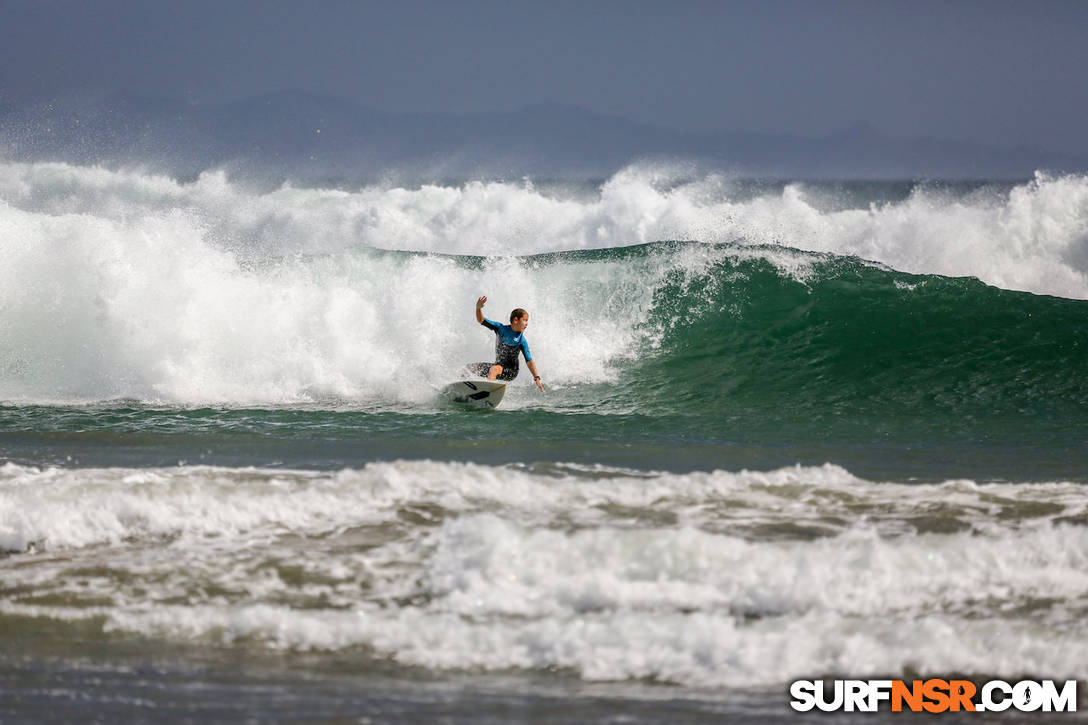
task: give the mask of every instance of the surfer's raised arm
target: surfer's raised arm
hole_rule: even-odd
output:
[[[487,296],[482,296],[477,299],[476,304],[475,311],[476,319],[479,324],[484,324],[484,317],[482,311],[482,309],[487,300]]]

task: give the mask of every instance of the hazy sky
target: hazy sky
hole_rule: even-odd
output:
[[[755,0],[748,2],[627,1],[441,2],[346,0],[170,0],[0,0],[0,101],[44,100],[75,92],[120,89],[211,103],[277,90],[298,89],[338,95],[384,111],[468,113],[510,109],[538,102],[558,102],[682,130],[758,131],[821,135],[864,121],[894,135],[943,137],[1088,154],[1088,2],[1007,1]]]

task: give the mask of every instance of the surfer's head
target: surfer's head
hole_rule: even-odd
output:
[[[515,308],[510,315],[510,327],[516,332],[520,332],[524,331],[528,324],[529,319],[529,315],[527,311],[521,308]]]

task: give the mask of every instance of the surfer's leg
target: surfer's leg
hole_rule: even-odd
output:
[[[486,378],[493,363],[485,363],[477,363],[466,365],[464,369],[464,374],[467,376],[476,376]]]
[[[503,366],[496,364],[491,366],[488,372],[487,379],[492,381],[498,378],[503,371]]]

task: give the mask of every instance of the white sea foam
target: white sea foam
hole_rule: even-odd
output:
[[[889,537],[916,533],[912,518],[942,517],[943,525],[987,534],[994,525],[999,531],[1020,520],[1049,522],[1060,517],[1074,518],[1088,514],[1088,496],[1078,484],[981,484],[956,480],[941,484],[871,484],[836,466],[783,468],[777,471],[646,473],[601,467],[564,466],[540,473],[516,467],[424,461],[395,461],[335,472],[240,469],[198,466],[146,469],[33,468],[10,463],[0,466],[0,546],[18,552],[33,544],[59,550],[133,542],[190,541],[273,535],[286,531],[315,536],[346,527],[396,520],[402,507],[426,504],[458,515],[500,510],[524,526],[549,525],[556,517],[575,525],[593,527],[626,511],[661,511],[675,518],[677,525],[758,537],[762,528],[788,522],[803,537],[835,535],[860,525]],[[1044,504],[1046,515],[1033,510]],[[613,523],[626,521],[622,513]]]
[[[478,182],[411,189],[375,187],[352,191],[285,187],[262,193],[230,181],[222,172],[207,172],[189,184],[152,174],[44,163],[0,165],[0,400],[33,402],[127,398],[187,403],[291,403],[331,397],[377,404],[392,394],[400,404],[425,403],[431,393],[417,383],[455,378],[464,363],[489,358],[492,339],[472,325],[472,305],[477,295],[489,295],[488,315],[501,319],[515,305],[531,310],[530,339],[550,384],[603,380],[654,333],[643,326],[653,307],[653,294],[672,270],[696,274],[724,254],[692,251],[639,265],[615,263],[537,264],[524,255],[679,239],[782,247],[780,253],[761,246],[752,253],[769,259],[785,273],[804,279],[810,260],[787,248],[856,255],[911,272],[977,276],[997,286],[1088,299],[1088,178],[1038,178],[1003,195],[950,196],[921,189],[902,202],[835,211],[823,210],[819,190],[798,184],[753,198],[736,198],[728,181],[713,176],[684,183],[654,168],[632,167],[607,180],[596,194],[563,196],[523,183]],[[482,267],[460,265],[455,257],[383,255],[376,248],[490,257]]]
[[[968,196],[919,187],[903,202],[874,204],[865,209],[823,210],[822,190],[799,183],[756,197],[736,200],[729,180],[712,176],[682,183],[670,169],[630,166],[604,183],[596,195],[563,197],[534,187],[531,183],[471,182],[458,186],[425,185],[416,189],[369,187],[354,192],[290,187],[260,194],[228,180],[223,172],[206,172],[190,184],[136,171],[113,171],[51,163],[0,163],[0,199],[10,208],[53,217],[78,216],[85,221],[108,220],[122,224],[110,232],[147,237],[137,224],[155,218],[177,227],[174,242],[186,239],[238,253],[260,250],[278,254],[334,252],[363,245],[386,249],[501,256],[629,245],[662,240],[778,244],[799,249],[856,255],[911,272],[976,276],[996,286],[1078,298],[1088,298],[1088,179],[1082,176],[1038,177],[1001,195],[984,190]],[[63,243],[63,239],[20,240],[16,224],[11,243]]]
[[[0,545],[30,552],[0,560],[0,615],[101,620],[106,630],[227,645],[240,640],[273,648],[327,651],[361,647],[404,664],[437,669],[570,668],[591,681],[647,678],[700,686],[773,687],[801,676],[968,672],[1010,677],[1030,673],[1054,677],[1081,676],[1088,665],[1088,528],[1064,522],[1084,519],[1088,497],[1078,484],[982,485],[963,480],[931,485],[871,484],[834,465],[763,472],[667,474],[572,466],[544,470],[404,460],[331,473],[208,468],[41,470],[8,464],[0,469]]]

